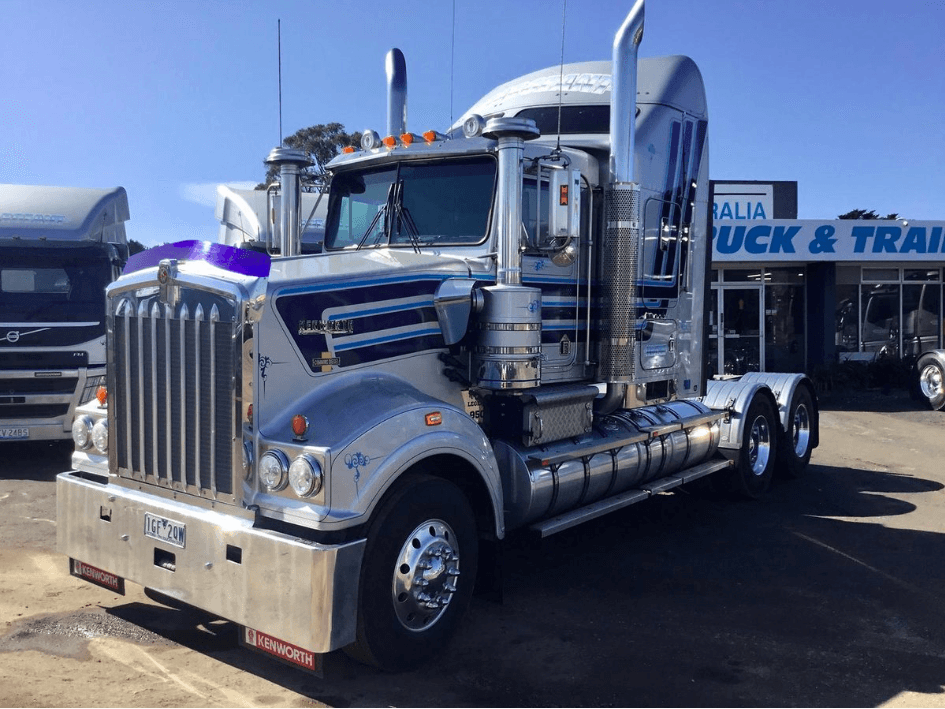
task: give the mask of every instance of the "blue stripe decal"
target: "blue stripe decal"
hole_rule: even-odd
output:
[[[279,296],[296,294],[311,293],[333,290],[344,290],[417,281],[442,281],[458,277],[458,274],[411,274],[396,277],[380,278],[358,281],[352,281],[334,282],[317,285],[301,286],[293,288],[288,288],[279,292]]]
[[[334,348],[336,352],[349,351],[372,346],[383,343],[400,341],[438,334],[441,332],[439,328],[430,328],[432,329],[419,330],[366,340],[356,342],[350,344],[336,343]]]
[[[379,308],[375,308],[358,311],[348,311],[328,316],[328,321],[335,321],[366,317],[374,315],[381,314],[414,310],[432,305],[434,299],[431,298],[420,301]]]

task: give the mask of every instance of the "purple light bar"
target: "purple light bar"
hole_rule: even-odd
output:
[[[163,259],[176,259],[180,261],[203,261],[220,268],[238,274],[257,277],[268,277],[270,270],[270,257],[262,253],[211,242],[189,240],[159,246],[131,256],[124,267],[123,273],[127,274],[147,268],[157,266]]]

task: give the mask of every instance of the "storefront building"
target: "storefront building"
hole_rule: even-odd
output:
[[[881,220],[796,220],[796,183],[720,182],[713,183],[713,250],[709,334],[710,374],[755,371],[807,371],[839,360],[913,356],[928,349],[943,346],[943,270],[945,266],[945,221]]]

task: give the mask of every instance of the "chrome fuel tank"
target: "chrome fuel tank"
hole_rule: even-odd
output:
[[[502,475],[505,496],[507,529],[512,529],[614,495],[704,462],[717,452],[720,436],[720,427],[710,408],[696,401],[682,400],[659,405],[619,411],[597,419],[591,433],[545,446],[526,447],[511,441],[494,441],[493,445]]]

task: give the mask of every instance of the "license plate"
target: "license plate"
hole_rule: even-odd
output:
[[[25,439],[29,438],[29,429],[25,427],[20,427],[18,428],[0,428],[0,439]]]
[[[148,537],[185,549],[186,535],[186,526],[185,524],[145,512],[145,523],[144,534]]]

